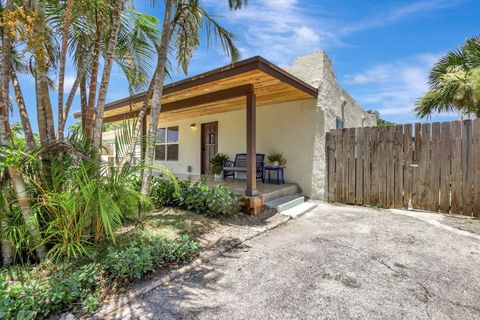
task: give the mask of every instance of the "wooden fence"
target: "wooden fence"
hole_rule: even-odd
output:
[[[362,205],[371,205],[389,208],[408,208],[410,204],[413,208],[446,213],[480,216],[480,119],[461,121],[411,124],[382,127],[342,129],[331,130],[327,133],[326,142],[328,180],[327,184],[328,200],[337,202]]]

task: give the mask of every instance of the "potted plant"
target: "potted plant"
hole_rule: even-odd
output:
[[[211,165],[212,165],[211,169],[214,175],[216,180],[218,180],[222,178],[222,174],[224,165],[224,162],[229,160],[228,156],[222,153],[217,153],[210,161]]]
[[[281,153],[271,152],[268,156],[267,158],[269,163],[273,166],[276,167],[281,166],[285,166],[287,162],[287,160],[283,157],[283,153]]]

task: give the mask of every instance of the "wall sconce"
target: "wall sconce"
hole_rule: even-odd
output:
[[[190,127],[192,128],[190,129],[195,129],[196,125],[195,123],[192,123]]]

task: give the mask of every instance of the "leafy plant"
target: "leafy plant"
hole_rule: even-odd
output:
[[[287,161],[283,156],[283,153],[281,153],[271,152],[268,156],[267,158],[270,164],[282,166],[286,165]]]
[[[178,189],[175,188],[173,182],[159,178],[153,178],[152,185],[152,189],[149,196],[157,208],[168,206],[174,206],[193,211],[200,214],[204,214],[208,216],[213,216],[230,215],[238,212],[241,204],[240,198],[231,191],[226,186],[217,185],[210,188],[203,178],[192,185],[189,180],[178,181]]]
[[[210,158],[210,162],[212,165],[212,172],[217,175],[222,173],[223,171],[224,163],[229,160],[229,157],[225,154],[221,153],[217,153],[211,160]]]

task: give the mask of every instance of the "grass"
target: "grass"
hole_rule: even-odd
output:
[[[184,210],[176,208],[167,207],[160,210],[153,211],[147,214],[144,219],[141,227],[134,231],[144,233],[148,235],[154,235],[166,240],[173,240],[183,235],[187,235],[194,240],[198,240],[201,236],[217,227],[219,224],[218,220],[206,217],[187,210]]]

